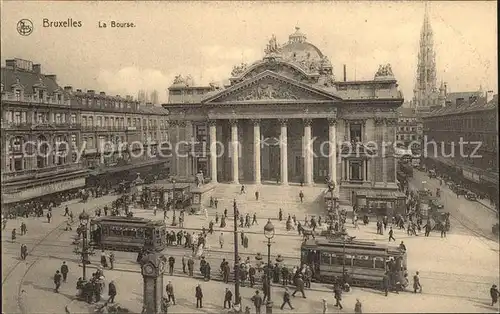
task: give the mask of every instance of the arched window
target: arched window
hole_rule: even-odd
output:
[[[20,171],[28,167],[26,163],[24,159],[23,148],[24,140],[21,136],[16,136],[7,142],[7,149],[9,161],[9,171]]]
[[[44,168],[48,166],[48,159],[50,152],[50,148],[48,144],[47,139],[44,135],[40,135],[37,139],[37,151],[38,149],[37,156],[37,168]]]

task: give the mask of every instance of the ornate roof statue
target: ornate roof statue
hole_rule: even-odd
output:
[[[267,54],[271,54],[275,53],[275,54],[280,52],[280,48],[277,42],[276,36],[273,34],[267,45],[267,49],[266,47],[265,52]]]
[[[380,77],[392,77],[394,76],[392,70],[390,63],[385,65],[379,65],[379,68],[375,75],[375,78]]]
[[[185,82],[186,86],[194,86],[195,84],[193,77],[189,74],[188,74],[185,79]]]
[[[180,75],[175,76],[173,83],[174,84],[185,84],[185,79],[181,76],[183,75],[178,74]]]
[[[240,75],[246,70],[247,66],[247,64],[242,62],[240,65],[234,66],[232,71],[231,74],[232,77],[236,77]]]

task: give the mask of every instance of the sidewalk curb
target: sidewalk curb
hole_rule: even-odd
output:
[[[133,273],[141,273],[141,271],[139,270],[135,270],[124,268],[116,268],[116,267],[111,270],[107,269],[109,271],[115,271]],[[306,288],[306,290],[320,292],[332,292],[332,290],[331,289],[323,288]],[[173,277],[184,277],[191,278],[199,280],[202,280],[202,278],[198,276],[190,277],[182,275],[176,274],[174,274]],[[215,278],[213,277],[209,280],[219,282],[223,282],[221,278]],[[89,268],[97,269],[99,267],[91,264],[86,266]],[[280,284],[272,284],[272,286],[276,287],[283,288],[284,286]],[[229,284],[233,284],[235,283],[231,281]],[[168,274],[164,274],[164,276],[169,276]],[[78,267],[82,267],[81,263]],[[295,287],[293,286],[287,286],[290,287]],[[239,286],[242,287],[244,286]]]

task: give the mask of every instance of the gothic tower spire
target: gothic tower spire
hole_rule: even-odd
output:
[[[424,19],[420,34],[420,38],[416,76],[413,101],[415,108],[419,109],[428,108],[432,106],[438,105],[438,100],[439,92],[437,86],[435,55],[432,29],[429,16],[429,10],[427,2],[425,2],[425,8]]]

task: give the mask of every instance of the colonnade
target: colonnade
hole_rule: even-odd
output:
[[[314,119],[303,119],[304,125],[303,133],[302,154],[304,158],[304,185],[313,185],[313,166],[314,162],[312,133],[311,126]],[[280,129],[280,140],[279,144],[280,152],[280,181],[281,185],[288,185],[288,119],[279,119]],[[253,119],[253,132],[254,138],[253,143],[254,147],[253,152],[254,184],[261,184],[261,119]],[[232,183],[239,184],[239,157],[238,120],[230,120],[231,126],[231,143]],[[217,172],[217,122],[222,120],[211,120],[209,124],[210,148],[210,165],[212,181],[218,183]],[[328,128],[329,142],[334,144],[329,146],[329,154],[328,158],[329,162],[329,178],[336,181],[336,158],[337,154],[336,149],[336,119],[328,119],[329,130]]]

